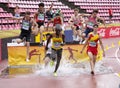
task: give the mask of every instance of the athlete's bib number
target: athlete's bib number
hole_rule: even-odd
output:
[[[29,23],[27,22],[23,22],[22,29],[27,30],[29,30]]]
[[[93,41],[94,42],[90,42],[89,45],[89,46],[94,47],[96,47],[97,43]]]
[[[62,44],[58,42],[54,42],[54,46],[55,48],[59,48],[61,45]]]
[[[88,26],[86,27],[93,28],[93,25],[95,25],[91,22],[90,22],[86,25]]]
[[[44,14],[39,14],[38,16],[38,20],[44,21]]]

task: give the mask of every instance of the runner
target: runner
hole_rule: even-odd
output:
[[[97,48],[98,50],[98,41],[100,44],[103,52],[103,56],[105,56],[104,48],[101,40],[101,36],[97,33],[98,25],[96,24],[94,25],[93,26],[93,32],[89,33],[88,37],[81,51],[81,53],[82,53],[86,46],[87,44],[87,53],[90,59],[91,73],[93,76],[94,74],[94,69],[97,56],[98,52]]]
[[[83,20],[82,14],[79,13],[79,9],[75,8],[74,11],[74,15],[72,16],[71,17],[69,21],[67,22],[70,24],[73,31],[73,40],[77,41],[79,41],[81,40],[77,37],[81,37],[81,35],[83,28],[83,22],[82,24]],[[77,39],[78,40],[76,40],[76,39]]]
[[[58,69],[62,56],[62,45],[64,42],[64,36],[61,32],[62,30],[61,25],[57,24],[59,25],[56,25],[55,30],[55,34],[54,32],[50,38],[49,38],[47,43],[46,50],[48,50],[48,44],[51,39],[52,39],[52,58],[56,58],[57,61],[54,72],[54,76],[57,76],[57,73],[56,73]]]
[[[59,24],[60,24],[62,28],[63,24],[63,17],[61,15],[60,10],[57,10],[55,13],[55,14],[54,18],[49,21],[47,25],[47,29],[48,31],[49,24],[52,23],[53,23],[53,32],[54,30],[56,25]]]
[[[87,16],[88,18],[88,20],[86,22],[86,30],[84,31],[82,36],[84,37],[84,38],[88,36],[89,33],[93,31],[93,26],[94,24],[98,24],[98,22],[100,22],[104,24],[105,26],[106,27],[104,19],[98,16],[97,17],[98,11],[97,9],[94,9],[92,13],[93,14],[83,14],[83,16]]]
[[[45,63],[45,68],[52,59],[51,55],[52,51],[52,48],[51,39],[48,43],[48,47],[47,45],[48,49],[45,51],[45,55],[44,59]],[[52,34],[48,33],[46,35],[46,41],[43,42],[43,44],[46,48],[47,42],[48,40],[51,35]]]
[[[36,12],[34,18],[38,25],[38,29],[36,30],[35,35],[37,35],[40,31],[40,45],[42,45],[43,41],[42,42],[43,34],[44,30],[45,32],[44,27],[45,17],[44,4],[44,3],[39,3],[39,6],[38,4],[39,8],[37,14]]]
[[[30,59],[29,53],[30,51],[30,39],[32,31],[32,27],[33,29],[36,28],[38,26],[36,22],[32,19],[30,17],[30,12],[28,11],[26,11],[25,16],[22,18],[16,18],[16,20],[22,20],[21,31],[19,38],[18,40],[17,38],[17,43],[20,43],[24,41],[25,38],[25,42],[26,44],[25,45],[27,46],[26,55],[26,61],[28,62]]]

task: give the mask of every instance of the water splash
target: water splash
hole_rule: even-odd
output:
[[[74,76],[86,74],[89,75],[91,70],[90,67],[90,66],[89,62],[85,62],[77,63],[76,64],[70,63],[66,61],[62,61],[62,63],[61,63],[59,68],[57,72],[58,74],[58,76]],[[95,73],[98,74],[105,74],[113,72],[113,68],[111,67],[106,67],[102,61],[100,61],[96,63],[95,69]],[[53,72],[55,68],[55,66],[51,67],[49,64],[47,67],[42,66],[42,68],[38,69],[35,71],[35,75],[46,76],[52,76]]]

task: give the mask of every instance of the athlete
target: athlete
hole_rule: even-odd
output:
[[[98,24],[100,22],[104,24],[105,26],[106,27],[104,19],[98,16],[97,13],[98,15],[98,10],[96,9],[94,9],[92,13],[93,14],[82,14],[83,16],[87,16],[88,20],[86,22],[86,29],[83,33],[83,36],[86,37],[87,37],[89,33],[93,31],[93,26],[94,24]]]
[[[47,25],[47,29],[48,31],[49,24],[52,23],[53,23],[53,32],[55,28],[55,27],[57,24],[61,25],[62,28],[63,24],[63,18],[60,13],[60,10],[57,10],[53,19],[50,20]]]
[[[44,42],[42,41],[44,29],[45,16],[44,5],[44,4],[45,3],[39,3],[38,7],[39,6],[38,12],[36,13],[35,14],[34,18],[38,25],[38,28],[35,33],[37,35],[40,31],[40,45]]]
[[[17,43],[21,43],[22,42],[25,40],[26,45],[25,43],[26,47],[27,45],[26,56],[26,61],[28,62],[30,59],[29,53],[30,51],[30,39],[32,31],[32,27],[34,29],[38,26],[36,22],[30,17],[30,12],[28,11],[26,11],[25,16],[22,18],[16,18],[16,20],[22,20],[21,31],[19,38],[18,40],[17,38]]]
[[[70,24],[73,31],[73,38],[75,41],[77,37],[81,37],[81,35],[83,28],[83,19],[82,14],[79,13],[79,9],[75,8],[74,11],[74,15],[72,16],[71,17],[69,21],[67,22]]]
[[[49,40],[47,48],[49,48],[45,51],[45,55],[44,59],[45,63],[45,68],[48,64],[52,59],[51,55],[52,51],[52,44],[51,40]],[[48,33],[46,35],[46,41],[43,42],[43,44],[46,48],[47,42],[48,40],[51,35],[52,34]]]
[[[94,69],[95,65],[98,52],[97,48],[98,50],[98,42],[99,42],[103,52],[103,56],[105,56],[104,48],[101,40],[101,36],[97,33],[98,25],[97,24],[93,25],[93,32],[90,32],[86,41],[81,51],[81,54],[87,45],[87,53],[90,59],[91,73],[93,76],[94,74]]]
[[[60,26],[59,24],[55,26],[55,34],[54,32],[48,40],[47,42],[46,51],[48,48],[48,44],[51,39],[52,39],[52,58],[55,58],[57,61],[54,72],[54,76],[57,76],[57,73],[56,73],[58,69],[62,56],[62,46],[64,43],[64,35],[60,32],[62,31],[61,24]]]

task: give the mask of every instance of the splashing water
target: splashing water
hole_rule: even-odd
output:
[[[91,70],[90,65],[90,63],[88,62],[74,63],[76,64],[68,63],[68,62],[64,60],[65,61],[62,61],[59,68],[57,72],[58,74],[58,76],[74,76],[86,74],[89,75]],[[104,66],[103,62],[101,61],[100,61],[96,63],[95,68],[95,73],[98,74],[105,74],[113,72],[113,71],[112,67],[108,67]],[[51,67],[49,64],[47,67],[41,66],[43,67],[39,69],[39,68],[35,71],[35,75],[47,76],[51,76],[52,75],[55,68],[55,65]]]

